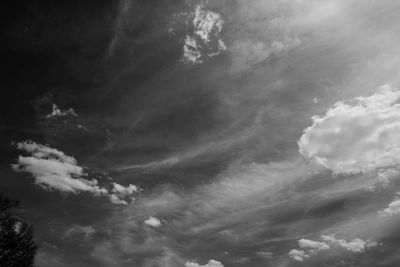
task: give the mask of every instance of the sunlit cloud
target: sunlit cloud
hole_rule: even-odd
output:
[[[336,173],[343,173],[347,174],[374,170],[379,168],[383,168],[395,166],[400,163],[400,143],[397,137],[400,132],[400,106],[397,102],[400,97],[400,91],[393,88],[388,85],[384,85],[377,90],[373,95],[366,97],[358,97],[348,102],[338,102],[332,107],[322,116],[313,116],[313,125],[305,129],[303,134],[298,142],[301,154],[310,159],[322,165]]]
[[[226,50],[226,46],[221,37],[221,33],[224,22],[220,14],[207,9],[201,4],[195,7],[193,14],[187,16],[194,18],[191,23],[193,28],[193,33],[187,34],[184,40],[183,53],[183,62],[193,64],[203,63],[205,59],[215,56]]]
[[[161,225],[161,221],[157,218],[152,216],[148,216],[150,217],[144,221],[144,224],[154,227],[160,227]]]
[[[129,204],[125,199],[138,191],[137,187],[133,185],[125,187],[113,182],[113,187],[110,191],[106,187],[100,186],[98,180],[89,178],[83,167],[79,166],[75,158],[67,155],[62,151],[30,141],[16,143],[17,148],[29,154],[29,156],[19,156],[17,163],[12,165],[13,169],[18,172],[29,172],[35,179],[35,183],[47,191],[59,191],[76,194],[83,192],[87,192],[97,196],[108,196],[113,204]]]

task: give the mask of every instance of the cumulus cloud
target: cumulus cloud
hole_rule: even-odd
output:
[[[17,164],[12,165],[13,169],[18,172],[23,171],[31,173],[35,178],[35,183],[47,190],[57,190],[65,192],[74,193],[85,191],[100,195],[107,192],[106,190],[101,188],[97,185],[98,183],[96,179],[89,180],[83,177],[87,176],[82,167],[78,165],[76,160],[72,157],[66,155],[61,151],[39,144],[32,142],[26,141],[24,142],[17,143],[17,149],[27,151],[31,156],[19,156]]]
[[[355,253],[362,253],[368,248],[376,246],[377,244],[376,242],[366,241],[358,238],[348,241],[344,239],[338,239],[333,236],[335,235],[321,235],[321,241],[317,241],[306,239],[302,239],[298,240],[298,244],[301,250],[297,249],[293,249],[287,254],[293,259],[301,262],[305,259],[322,251],[325,251],[330,249],[339,248]]]
[[[208,10],[202,5],[197,5],[193,13],[188,17],[193,17],[192,24],[193,28],[193,32],[186,35],[183,48],[183,62],[193,64],[198,64],[204,62],[205,59],[215,56],[226,50],[226,45],[220,36],[224,22],[218,13]]]
[[[161,221],[157,218],[152,216],[148,216],[150,217],[144,221],[144,224],[154,227],[160,227],[161,225]]]
[[[398,138],[400,131],[400,104],[397,103],[400,97],[400,91],[395,89],[388,85],[380,86],[374,94],[366,97],[357,97],[346,103],[342,101],[338,102],[332,107],[322,116],[314,116],[312,125],[304,130],[303,134],[298,142],[300,153],[306,157],[315,161],[330,169],[335,173],[342,173],[346,174],[362,172],[383,168],[395,166],[400,163],[400,142]]]
[[[209,260],[209,262],[207,264],[203,265],[201,265],[195,262],[190,261],[185,263],[185,267],[221,267],[225,266],[220,262],[215,260]]]
[[[137,187],[133,185],[125,187],[116,183],[114,183],[111,191],[104,187],[99,186],[97,179],[87,179],[88,175],[81,166],[78,165],[76,159],[56,149],[29,141],[16,143],[16,147],[20,150],[27,152],[30,156],[19,156],[16,164],[11,165],[13,169],[18,172],[29,172],[35,179],[35,183],[46,190],[51,191],[56,190],[76,194],[82,192],[88,192],[96,196],[108,196],[113,203],[118,204],[128,204],[124,199],[137,191]]]
[[[386,215],[396,215],[400,213],[400,199],[397,199],[388,204],[388,205],[389,206],[379,213]]]
[[[61,117],[70,115],[78,117],[76,116],[78,116],[74,109],[72,108],[70,108],[66,110],[61,110],[56,104],[52,104],[52,112],[50,114],[46,115],[46,118]]]

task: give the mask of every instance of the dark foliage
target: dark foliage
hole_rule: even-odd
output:
[[[33,234],[32,227],[27,224],[17,213],[19,206],[18,201],[11,200],[0,194],[0,267],[29,267],[34,266],[34,258],[37,248],[33,240]]]

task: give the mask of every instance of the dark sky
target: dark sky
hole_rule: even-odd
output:
[[[37,267],[72,267],[111,266],[163,267],[316,266],[400,266],[399,250],[400,174],[400,118],[399,89],[400,49],[400,2],[393,0],[374,1],[338,0],[225,0],[205,1],[195,0],[23,1],[3,2],[1,41],[2,87],[0,126],[0,191],[22,202],[24,216],[33,224],[35,237],[40,247],[36,260]]]

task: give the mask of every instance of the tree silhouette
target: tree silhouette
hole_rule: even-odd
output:
[[[33,240],[33,234],[32,227],[25,222],[23,220],[17,213],[19,206],[19,202],[8,198],[0,194],[0,266],[5,267],[30,267],[34,266],[34,258],[37,248]]]

